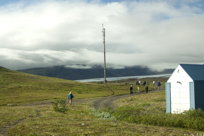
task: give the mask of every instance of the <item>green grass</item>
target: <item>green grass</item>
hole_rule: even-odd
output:
[[[113,135],[120,136],[136,136],[145,135],[149,136],[176,135],[192,135],[203,134],[197,131],[170,127],[165,127],[154,124],[142,122],[135,122],[135,116],[142,115],[149,113],[152,115],[164,115],[165,107],[165,103],[164,92],[159,92],[130,97],[116,102],[116,104],[119,108],[115,109],[95,110],[90,106],[92,103],[92,99],[87,99],[94,97],[99,97],[112,95],[127,94],[129,93],[129,84],[135,82],[131,81],[109,83],[105,85],[98,83],[80,83],[61,79],[38,76],[22,73],[0,68],[0,130],[8,130],[10,136],[60,136],[64,135],[75,136],[82,136],[89,135],[98,136],[102,135],[113,136]],[[60,112],[58,110],[54,109],[52,104],[42,105],[35,105],[34,102],[47,101],[52,101],[65,100],[69,91],[72,91],[75,96],[74,99],[74,105],[67,107],[66,111]],[[88,98],[84,101],[75,104],[75,99],[81,99],[83,98]],[[195,114],[200,116],[200,113],[192,113],[194,112],[186,114],[190,117],[195,116]],[[145,119],[154,120],[154,118],[145,117]],[[134,92],[136,91],[136,87],[134,84]],[[150,90],[153,88],[150,84]]]
[[[0,105],[6,105],[8,104],[13,105],[25,103],[31,103],[37,101],[49,100],[62,99],[66,99],[67,95],[71,90],[75,96],[75,98],[84,98],[99,97],[112,95],[127,94],[129,93],[129,87],[130,83],[135,83],[133,82],[113,83],[109,83],[105,85],[104,84],[96,83],[81,83],[73,81],[65,80],[56,78],[52,78],[40,76],[33,75],[19,72],[9,70],[2,68],[0,68]],[[134,91],[136,92],[137,91],[136,86],[134,86]],[[144,90],[144,87],[141,87],[141,90]],[[150,91],[152,88],[152,86],[150,86]]]
[[[35,114],[35,108],[31,107],[23,107],[25,108],[14,106],[15,107],[11,106],[13,107],[7,106],[0,106],[0,128],[14,121],[15,121],[26,118],[30,116],[35,116],[36,112]]]
[[[193,110],[187,111],[181,114],[166,114],[165,111],[165,96],[164,91],[160,92],[156,92],[147,94],[143,94],[139,96],[134,96],[126,99],[120,100],[116,102],[119,108],[118,108],[114,111],[112,111],[113,115],[116,119],[133,123],[151,125],[162,126],[175,127],[182,128],[193,129],[201,131],[204,131],[204,112],[201,110]]]
[[[105,135],[110,136],[137,136],[144,135],[151,136],[174,135],[184,135],[184,134],[188,135],[200,133],[201,132],[196,132],[189,130],[178,129],[166,127],[149,126],[140,124],[130,123],[118,121],[113,119],[107,118],[109,116],[101,116],[102,114],[106,114],[105,112],[101,113],[92,109],[86,104],[76,104],[78,105],[69,106],[67,112],[63,113],[57,112],[53,109],[52,105],[36,106],[23,106],[5,107],[2,109],[0,111],[4,111],[4,114],[0,112],[0,117],[4,118],[7,117],[2,125],[8,124],[10,122],[18,120],[22,118],[26,119],[16,125],[11,127],[9,131],[9,135],[14,136],[12,135],[25,136],[23,135],[30,136],[53,136],[51,135],[58,136],[64,135],[75,136],[83,136],[87,135],[96,136],[101,136]],[[13,112],[17,110],[19,112]],[[35,111],[38,110],[38,113]]]
[[[120,94],[129,93],[128,91],[128,87],[130,87],[126,84],[112,84],[110,89],[110,85],[106,85],[93,83],[82,83],[66,80],[56,78],[52,78],[22,73],[0,68],[0,105],[5,105],[9,104],[12,105],[25,103],[29,103],[37,101],[49,100],[62,99],[66,99],[67,95],[71,90],[75,96],[75,98],[86,98],[97,97],[106,96],[114,94]]]

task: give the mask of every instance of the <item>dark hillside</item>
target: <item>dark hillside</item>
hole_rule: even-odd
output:
[[[103,67],[99,65],[96,65],[91,68],[84,69],[76,68],[70,68],[62,66],[46,67],[42,68],[38,68],[19,70],[19,71],[32,74],[46,76],[51,77],[55,77],[72,80],[88,79],[93,78],[102,78],[103,76]],[[151,68],[140,66],[134,66],[132,67],[125,67],[121,69],[109,68],[107,68],[107,77],[113,77],[132,76],[146,75],[163,74],[167,74],[172,72],[172,70],[165,70],[161,72],[156,71],[149,69]]]

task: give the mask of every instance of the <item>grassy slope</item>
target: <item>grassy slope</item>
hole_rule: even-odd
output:
[[[127,91],[128,85],[122,84],[113,84],[111,88],[112,89],[110,89],[102,84],[86,83],[80,83],[61,79],[38,76],[18,72],[9,70],[2,68],[0,68],[0,105],[13,104],[23,103],[27,103],[35,101],[49,100],[58,99],[66,99],[67,94],[69,91],[73,91],[73,93],[76,97],[74,98],[85,98],[103,96],[111,95],[112,94],[112,90],[114,90],[115,94],[128,93]]]
[[[182,114],[166,114],[165,111],[165,95],[164,91],[160,91],[158,92],[153,92],[146,94],[144,94],[127,98],[116,101],[115,103],[118,107],[113,113],[114,116],[119,120],[121,120],[133,123],[150,125],[163,126],[176,127],[181,128],[192,129],[202,131],[204,131],[204,112],[200,110],[198,110],[192,111],[194,110],[187,111]]]
[[[11,127],[10,132],[9,130],[9,135],[30,136],[87,136],[140,136],[144,135],[149,136],[166,136],[170,135],[189,136],[197,134],[201,134],[202,133],[193,132],[189,130],[179,129],[164,127],[151,126],[147,125],[137,124],[118,121],[112,120],[104,120],[99,119],[92,115],[91,109],[85,105],[76,105],[69,108],[68,112],[62,113],[55,112],[51,106],[26,107],[13,107],[12,110],[18,110],[18,114],[16,113],[12,113],[14,115],[20,115],[22,117],[15,117],[16,118],[20,119],[25,117],[26,119],[21,122],[14,127]],[[40,111],[38,117],[35,107]],[[8,109],[4,112],[10,113],[10,109]],[[9,117],[14,118],[13,116]]]
[[[12,71],[6,69],[0,68],[0,130],[4,130],[4,131],[8,128],[9,135],[33,135],[31,136],[62,135],[119,135],[123,136],[125,135],[150,135],[148,136],[157,135],[184,135],[197,134],[197,132],[188,131],[188,130],[179,129],[164,127],[156,127],[152,126],[140,125],[134,123],[130,123],[112,120],[101,120],[93,114],[96,111],[92,111],[88,104],[84,103],[70,106],[68,112],[64,113],[59,113],[54,111],[51,105],[10,106],[7,104],[31,103],[35,101],[49,100],[60,99],[65,99],[68,91],[72,90],[77,98],[97,97],[111,95],[113,90],[115,94],[129,93],[128,89],[130,84],[126,83],[112,83],[108,85],[110,87],[105,86],[101,84],[94,84],[88,83],[84,84],[60,79],[36,76]],[[123,104],[131,105],[131,102],[135,103],[134,97],[131,97],[121,103],[124,106]],[[164,101],[163,95],[162,93],[162,98],[155,98],[155,101]],[[138,96],[137,95],[136,99],[140,99],[141,103],[145,98]],[[148,103],[143,105],[148,106],[149,101]],[[162,112],[164,109],[162,105]]]
[[[171,135],[180,136],[189,136],[193,135],[202,134],[201,132],[196,132],[191,130],[181,129],[166,127],[161,127],[131,123],[125,121],[109,120],[105,116],[101,119],[95,116],[96,112],[98,113],[98,111],[93,110],[88,106],[89,102],[88,100],[87,103],[79,104],[68,107],[68,112],[64,113],[55,112],[51,105],[27,106],[0,106],[0,116],[1,118],[0,123],[0,127],[9,124],[13,124],[9,122],[13,122],[24,119],[21,122],[15,125],[11,125],[9,131],[9,135],[13,136],[14,135],[25,136],[23,135],[30,136],[49,136],[53,135],[58,136],[66,136],[64,135],[73,136],[86,136],[84,135],[93,136],[139,136],[143,135],[150,136],[173,136]]]

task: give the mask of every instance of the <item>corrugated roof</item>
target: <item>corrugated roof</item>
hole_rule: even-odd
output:
[[[182,68],[186,71],[193,80],[204,80],[204,65],[194,64],[180,64]]]

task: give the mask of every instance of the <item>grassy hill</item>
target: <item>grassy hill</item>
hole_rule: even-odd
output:
[[[105,85],[98,83],[80,83],[61,79],[38,76],[17,72],[0,67],[0,136],[8,135],[13,136],[13,135],[40,136],[49,136],[53,135],[58,136],[67,135],[71,136],[86,135],[91,135],[96,136],[100,135],[119,136],[126,136],[145,135],[150,136],[154,135],[158,136],[169,135],[203,135],[203,113],[194,115],[190,114],[182,115],[175,115],[165,114],[165,96],[164,91],[153,92],[146,94],[142,94],[115,101],[116,109],[106,109],[96,110],[91,106],[93,103],[92,99],[82,99],[82,102],[78,101],[72,105],[67,105],[68,110],[64,113],[58,112],[53,108],[53,104],[34,104],[34,102],[47,101],[56,101],[56,99],[66,99],[67,93],[72,90],[76,98],[74,99],[95,97],[121,94],[125,94],[129,93],[129,83],[133,83],[136,82],[131,80],[117,83],[115,82]],[[144,79],[150,83],[150,80]],[[188,130],[189,128],[195,130]]]
[[[66,80],[55,78],[51,78],[47,77],[39,76],[23,73],[10,70],[0,67],[0,105],[14,104],[23,103],[27,103],[37,101],[47,100],[60,99],[66,99],[67,94],[68,94],[71,90],[76,97],[77,98],[86,98],[104,96],[111,95],[113,90],[117,90],[114,94],[128,93],[127,91],[128,85],[122,84],[112,84],[112,89],[108,88],[108,84],[106,87],[102,84],[86,83],[82,83]]]

